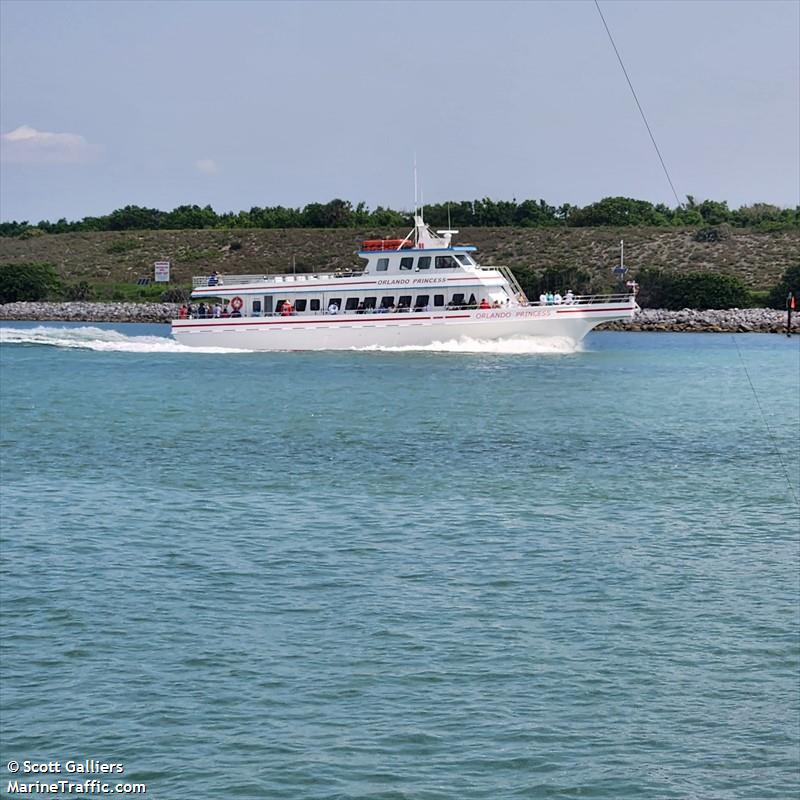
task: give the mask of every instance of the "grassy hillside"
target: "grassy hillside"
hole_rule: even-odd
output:
[[[188,283],[192,277],[216,270],[223,274],[255,274],[291,271],[293,256],[298,272],[353,268],[362,263],[355,255],[361,239],[405,235],[406,231],[336,229],[149,231],[49,234],[28,238],[0,238],[0,264],[40,261],[52,263],[64,280],[97,283],[134,283],[139,276],[152,277],[154,260],[171,260],[173,283]],[[625,263],[633,271],[650,266],[680,273],[706,271],[737,276],[751,289],[762,290],[772,287],[788,267],[797,263],[800,246],[800,230],[760,233],[749,230],[732,230],[727,238],[717,242],[695,242],[696,229],[634,228],[572,228],[568,229],[466,228],[455,238],[457,243],[477,245],[481,263],[540,269],[578,267],[597,277],[599,284],[612,282],[611,268],[619,261],[619,239],[625,239]]]

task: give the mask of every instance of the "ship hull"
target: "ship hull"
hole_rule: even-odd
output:
[[[637,307],[632,299],[626,303],[594,304],[587,306],[522,306],[499,309],[379,314],[308,315],[196,320],[173,320],[172,335],[182,345],[206,348],[213,347],[263,351],[342,350],[395,347],[422,347],[436,343],[467,339],[492,341],[520,337],[566,340],[577,345],[591,329],[604,322],[631,319]]]

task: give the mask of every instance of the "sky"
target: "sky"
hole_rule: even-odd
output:
[[[249,2],[205,0],[99,0],[0,0],[0,219],[37,221],[105,214],[129,204],[169,210],[183,204],[210,205],[219,212],[278,205],[298,207],[335,198],[401,209],[413,208],[415,159],[422,201],[539,199],[582,206],[617,194],[671,206],[677,204],[593,0],[433,2]],[[601,7],[679,196],[726,201],[734,208],[760,202],[792,208],[800,203],[800,5],[794,0],[600,0]]]

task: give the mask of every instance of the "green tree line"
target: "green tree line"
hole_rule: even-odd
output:
[[[584,207],[570,205],[552,206],[543,200],[497,201],[490,199],[446,202],[424,206],[426,222],[437,228],[448,225],[460,227],[505,227],[686,226],[729,224],[734,227],[766,231],[800,227],[800,207],[787,209],[763,203],[731,209],[726,202],[707,200],[700,202],[689,196],[685,205],[677,208],[624,197],[608,197]],[[129,205],[103,216],[86,217],[78,221],[69,221],[63,218],[54,222],[43,220],[33,225],[28,221],[0,222],[0,237],[99,231],[214,229],[279,228],[396,228],[411,225],[411,213],[379,206],[371,211],[363,201],[354,206],[348,201],[336,198],[327,203],[312,203],[300,208],[254,206],[248,211],[216,213],[211,206],[183,205],[167,212],[152,208]]]

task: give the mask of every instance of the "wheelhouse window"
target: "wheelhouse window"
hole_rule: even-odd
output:
[[[454,269],[459,267],[458,263],[451,255],[447,255],[443,256],[435,256],[435,269]]]
[[[310,310],[313,311],[319,311],[321,307],[321,301],[318,299],[311,299],[310,302]]]
[[[414,261],[413,257],[403,257],[400,261],[400,270],[411,270],[413,267],[413,261]]]
[[[346,299],[345,311],[353,311],[357,309],[359,304],[359,297],[351,297]]]
[[[468,256],[461,254],[457,254],[456,257],[462,265],[467,266],[472,266],[473,264],[472,260]]]
[[[388,270],[389,258],[379,258],[377,261],[377,271],[384,271]]]
[[[305,312],[307,308],[307,299],[297,299],[295,303],[294,307],[297,312]]]
[[[444,298],[444,294],[435,294],[434,297],[434,307],[442,307],[445,305]]]
[[[430,297],[429,295],[417,295],[416,300],[414,306],[416,310],[424,310],[428,306]]]
[[[431,262],[431,256],[423,256],[418,258],[417,267],[420,270],[426,270],[430,268]]]

